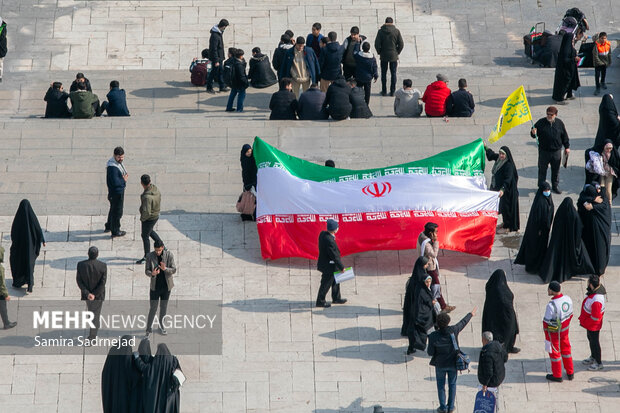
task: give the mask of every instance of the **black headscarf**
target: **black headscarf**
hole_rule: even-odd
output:
[[[595,185],[586,185],[579,197],[578,204],[578,209],[579,215],[583,224],[582,238],[594,269],[594,273],[598,275],[604,274],[609,261],[611,242],[611,207],[604,191],[597,192]],[[583,204],[586,202],[590,203],[594,209],[588,211]],[[597,196],[601,196],[603,202],[597,203],[594,201]]]
[[[620,146],[620,121],[618,118],[618,112],[614,101],[612,95],[606,93],[602,98],[599,108],[599,122],[594,146],[599,152],[604,144],[605,139],[611,139],[615,150]]]
[[[244,190],[249,190],[253,185],[256,189],[257,181],[257,167],[253,153],[250,157],[246,156],[247,151],[252,148],[250,144],[244,144],[241,150],[240,159],[242,171],[242,175]]]
[[[152,352],[149,339],[145,338],[141,340],[141,341],[138,348],[138,353],[141,359],[144,363],[149,363],[153,360]]]
[[[140,358],[134,359],[138,368],[142,373],[142,400],[144,412],[163,413],[180,413],[180,397],[178,381],[172,376],[176,369],[180,369],[180,365],[176,357],[171,354],[166,344],[160,343],[157,348],[157,351],[151,362],[147,364],[142,362]]]
[[[406,284],[406,290],[403,302],[403,323],[401,329],[401,336],[408,336],[407,332],[409,327],[411,312],[412,314],[415,295],[415,291],[419,286],[416,280],[424,279],[428,275],[426,270],[424,267],[428,262],[428,258],[424,256],[420,256],[415,262],[411,277],[409,279]]]
[[[499,268],[491,276],[487,282],[485,287],[486,295],[482,317],[482,331],[489,331],[493,333],[494,340],[500,341],[507,351],[511,351],[514,347],[516,336],[519,332],[519,328],[516,315],[514,308],[514,296],[507,283],[505,272]]]
[[[557,101],[563,101],[567,92],[571,90],[576,90],[579,88],[580,84],[578,75],[577,64],[575,60],[577,53],[573,45],[573,35],[569,33],[564,34],[558,55],[558,59],[555,72],[553,91],[553,99]]]
[[[435,322],[435,315],[433,305],[433,296],[430,288],[426,286],[425,281],[430,275],[415,278],[416,285],[413,292],[414,296],[412,305],[409,306],[410,316],[408,329],[409,343],[410,348],[414,348],[420,350],[425,350],[427,342],[427,331],[432,328]]]
[[[515,260],[515,264],[525,265],[525,268],[528,273],[538,273],[545,256],[554,213],[554,207],[552,195],[544,196],[543,192],[552,190],[548,182],[544,182],[539,188],[534,198],[519,251]]]
[[[594,272],[591,262],[584,245],[582,238],[582,223],[570,197],[566,197],[557,209],[553,223],[551,237],[547,251],[542,265],[539,274],[544,283],[548,283],[553,280],[561,283],[575,275],[590,274]]]
[[[502,215],[503,221],[503,227],[507,228],[511,231],[517,231],[520,227],[519,209],[518,200],[518,175],[515,163],[510,150],[506,145],[500,148],[506,155],[506,161],[499,161],[499,154],[488,148],[486,150],[486,156],[489,161],[502,162],[503,164],[498,168],[494,167],[492,183],[490,189],[496,191],[504,190],[504,195],[500,198],[499,211]]]
[[[121,338],[121,347],[113,347],[110,349],[103,368],[101,379],[101,384],[103,411],[105,413],[133,413],[138,411],[139,407],[139,398],[140,394],[138,385],[140,375],[132,361],[132,346],[127,344],[132,338],[132,336],[126,335]]]
[[[45,242],[42,230],[38,220],[28,200],[24,199],[20,203],[14,219],[11,230],[10,265],[13,278],[13,287],[19,288],[28,283],[28,291],[31,291],[34,284],[34,270],[36,259],[40,252],[41,244]]]

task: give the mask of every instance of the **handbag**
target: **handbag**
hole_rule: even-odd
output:
[[[450,333],[450,334],[454,348],[457,354],[456,365],[456,370],[461,371],[467,370],[469,372],[470,357],[466,354],[461,351],[457,343],[454,333]]]
[[[237,211],[242,214],[250,215],[254,214],[256,203],[256,198],[254,194],[250,191],[244,191],[239,198],[238,203],[237,201],[236,207]]]

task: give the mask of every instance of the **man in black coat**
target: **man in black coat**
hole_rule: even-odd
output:
[[[350,36],[345,39],[342,45],[343,53],[342,59],[343,69],[343,73],[346,80],[348,80],[352,77],[355,77],[356,67],[356,60],[354,56],[361,50],[361,44],[366,40],[366,36],[360,35],[359,27],[353,26],[350,30]]]
[[[73,92],[78,90],[78,84],[83,82],[86,86],[86,90],[90,92],[92,92],[92,88],[89,80],[85,76],[84,74],[80,72],[81,73],[77,73],[76,78],[72,83],[70,87],[70,92]]]
[[[333,82],[329,87],[326,94],[326,98],[323,104],[323,107],[334,120],[342,120],[346,119],[351,115],[352,107],[350,99],[352,90],[350,85],[342,78],[340,78]]]
[[[209,49],[209,59],[212,63],[212,69],[207,78],[206,87],[208,93],[215,93],[213,86],[214,80],[217,80],[220,92],[225,92],[229,91],[224,82],[222,66],[225,58],[225,52],[223,40],[223,33],[230,23],[225,19],[221,19],[219,23],[212,28],[210,32]]]
[[[8,51],[7,42],[7,25],[5,21],[0,17],[0,82],[2,82],[3,72],[3,59],[6,55]]]
[[[81,293],[81,300],[86,301],[87,309],[94,314],[94,318],[93,322],[95,327],[90,329],[89,340],[96,338],[100,323],[100,315],[103,302],[105,298],[105,287],[107,276],[107,268],[106,264],[98,260],[98,248],[92,245],[88,250],[88,260],[80,261],[77,265],[77,272],[76,281]]]
[[[316,83],[312,83],[309,89],[301,94],[298,103],[298,112],[300,120],[323,120],[327,119],[327,115],[322,106],[326,96],[325,93],[321,92]]]
[[[67,101],[69,98],[69,94],[63,90],[63,86],[61,82],[53,82],[45,95],[44,100],[47,104],[46,105],[45,118],[71,118],[71,113],[68,108]]]
[[[255,88],[265,88],[273,85],[277,83],[277,79],[275,74],[271,68],[271,65],[268,56],[261,53],[261,49],[255,46],[252,50],[252,57],[249,63],[249,70],[248,77],[250,80],[251,86]]]
[[[124,89],[120,89],[119,81],[114,80],[110,82],[110,90],[106,96],[108,100],[103,102],[101,106],[101,112],[107,111],[108,116],[130,116],[126,100],[126,93]]]
[[[226,109],[227,112],[234,112],[233,105],[235,97],[238,95],[236,112],[243,112],[246,93],[249,83],[248,77],[246,73],[246,62],[244,58],[244,51],[241,49],[235,49],[232,64],[232,74],[230,95],[229,96]]]
[[[564,147],[565,156],[568,157],[570,150],[569,136],[562,121],[557,118],[558,109],[554,106],[549,106],[546,111],[546,117],[540,119],[536,122],[531,130],[531,138],[538,138],[538,186],[540,186],[546,181],[547,169],[551,164],[551,175],[552,191],[557,194],[562,193],[559,187],[559,173],[562,156],[562,147]]]
[[[482,332],[482,342],[483,346],[480,353],[478,368],[478,379],[484,393],[488,388],[492,388],[494,393],[497,394],[497,388],[503,381],[505,377],[505,368],[504,364],[508,359],[508,355],[499,341],[493,341],[493,334],[489,331]]]
[[[467,86],[467,80],[461,77],[458,82],[459,89],[451,94],[446,101],[446,115],[452,117],[470,117],[473,115],[475,108],[474,98],[470,92],[466,90]]]
[[[271,111],[270,120],[297,120],[297,114],[298,102],[292,90],[292,80],[289,78],[282,78],[279,82],[279,86],[280,88],[278,92],[273,93],[270,102],[269,107]]]
[[[379,30],[375,39],[375,48],[380,57],[381,69],[381,78],[382,88],[381,95],[384,96],[388,93],[386,89],[387,83],[387,71],[389,66],[391,77],[390,92],[390,96],[394,96],[397,80],[397,69],[399,56],[403,49],[404,43],[401,33],[394,25],[394,21],[392,17],[387,17],[384,24]]]
[[[335,304],[343,304],[348,301],[341,297],[339,284],[335,282],[334,273],[336,270],[343,271],[344,267],[341,261],[340,252],[335,240],[335,235],[338,230],[338,222],[332,219],[327,219],[327,230],[320,233],[318,241],[319,243],[319,254],[317,264],[317,269],[322,273],[321,282],[318,293],[316,302],[316,306],[328,308],[332,305],[326,302],[325,298],[328,291],[331,287],[332,301]]]
[[[326,92],[331,83],[342,76],[341,64],[344,50],[341,47],[337,40],[337,32],[328,32],[328,44],[323,48],[319,57],[320,75],[321,79],[320,84],[321,91]]]
[[[293,47],[291,39],[286,33],[281,36],[280,42],[277,47],[274,51],[272,57],[272,64],[278,77],[278,82],[282,77],[280,73],[280,68],[284,58],[286,52]]]

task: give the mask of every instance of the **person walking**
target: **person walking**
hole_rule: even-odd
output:
[[[482,334],[482,347],[479,358],[477,376],[483,392],[490,391],[494,394],[497,406],[497,399],[499,392],[498,388],[502,383],[505,377],[505,364],[508,360],[508,354],[503,347],[498,341],[494,341],[493,333],[485,330]]]
[[[335,235],[338,231],[339,227],[338,222],[332,219],[327,219],[326,231],[321,232],[318,239],[318,244],[319,254],[317,264],[317,268],[322,274],[320,286],[318,292],[316,303],[317,307],[329,308],[332,305],[325,300],[327,292],[331,287],[332,302],[335,304],[345,304],[348,300],[341,297],[340,286],[335,280],[334,275],[334,271],[344,271],[344,266],[342,263],[338,246],[335,239]]]
[[[487,282],[485,288],[486,293],[482,317],[482,330],[491,333],[507,352],[515,354],[521,350],[517,347],[515,347],[516,337],[519,333],[519,327],[516,314],[514,307],[514,295],[508,286],[504,270],[498,268],[491,276]],[[492,337],[489,341],[493,341]]]
[[[394,96],[396,88],[397,76],[397,69],[399,56],[402,51],[404,46],[404,42],[400,32],[394,25],[394,21],[392,17],[387,17],[384,24],[379,30],[375,39],[375,48],[380,57],[382,90],[381,95],[386,97],[387,91],[387,70],[389,65],[391,79],[390,88],[390,96]]]
[[[607,39],[607,32],[601,32],[593,37],[594,45],[592,53],[593,55],[593,61],[595,72],[595,90],[594,95],[599,95],[601,87],[607,90],[606,79],[606,75],[607,67],[612,64],[612,59],[611,44]]]
[[[14,328],[17,324],[17,322],[11,322],[8,316],[7,301],[11,300],[5,281],[5,270],[2,264],[4,262],[5,250],[1,245],[0,248],[0,317],[3,323],[4,330]]]
[[[589,366],[589,370],[595,371],[603,369],[599,334],[602,326],[605,309],[605,299],[606,291],[604,286],[600,282],[600,276],[593,274],[588,278],[588,285],[585,298],[583,301],[579,321],[581,326],[586,329],[591,354],[587,359],[583,360],[582,364]]]
[[[126,231],[121,231],[121,225],[120,221],[123,215],[124,193],[128,178],[128,174],[123,164],[124,158],[124,149],[119,146],[114,149],[113,157],[108,160],[106,168],[106,180],[108,191],[108,199],[110,206],[107,222],[106,221],[104,232],[110,231],[113,238],[126,235]]]
[[[148,337],[152,332],[152,325],[157,311],[158,303],[160,308],[158,323],[159,325],[159,330],[162,335],[168,335],[164,323],[164,318],[166,314],[168,302],[173,286],[174,288],[173,276],[176,272],[176,268],[173,254],[169,250],[165,249],[163,241],[159,240],[154,242],[154,251],[146,255],[145,273],[150,279],[150,291],[149,295],[150,301],[150,306],[147,323],[146,336]]]
[[[579,58],[575,49],[574,44],[575,39],[572,33],[564,33],[558,56],[555,72],[552,97],[557,103],[562,105],[566,104],[566,100],[570,100],[575,99],[572,92],[577,90],[580,86],[577,64]]]
[[[425,350],[427,343],[427,335],[435,323],[436,315],[435,306],[436,302],[431,291],[432,276],[423,273],[423,265],[421,271],[417,260],[414,269],[414,274],[409,281],[407,285],[406,295],[409,299],[409,303],[405,303],[405,311],[408,311],[408,321],[407,332],[409,343],[407,351],[407,355],[411,355],[417,350]],[[425,256],[418,259],[422,265],[426,259],[426,265],[429,261]]]
[[[3,76],[3,60],[6,55],[8,51],[7,42],[7,25],[5,21],[0,16],[0,83],[2,82]]]
[[[140,214],[141,228],[141,236],[143,243],[144,253],[143,258],[139,259],[135,264],[143,264],[150,250],[150,242],[149,238],[152,238],[154,242],[162,242],[160,238],[154,229],[159,217],[161,202],[161,194],[157,187],[152,183],[149,175],[145,174],[141,176],[141,185],[143,189],[143,192],[140,197],[141,203],[139,210]]]
[[[566,158],[570,153],[570,147],[569,138],[564,123],[557,117],[558,109],[554,106],[549,106],[546,110],[546,117],[538,120],[531,129],[530,136],[538,139],[538,185],[539,187],[546,181],[547,169],[551,164],[551,177],[552,191],[557,194],[562,193],[559,187],[559,173],[562,156],[562,147],[564,147],[564,151]]]
[[[441,293],[441,286],[439,278],[439,266],[437,258],[439,253],[438,232],[438,224],[431,222],[427,222],[424,227],[424,231],[420,233],[417,239],[416,249],[419,251],[419,255],[427,257],[429,261],[427,269],[428,274],[431,275],[433,281],[432,284],[433,295],[437,297],[438,302],[442,311],[449,312],[453,311],[457,307],[453,306],[447,305]]]
[[[437,391],[440,406],[436,411],[440,413],[452,413],[456,411],[455,406],[457,374],[456,364],[457,356],[457,352],[453,343],[456,342],[458,347],[458,335],[465,327],[475,314],[478,308],[474,307],[471,312],[466,315],[455,325],[449,326],[451,320],[449,314],[443,312],[437,315],[436,321],[438,329],[430,334],[428,340],[427,354],[432,357],[429,364],[435,367]],[[448,385],[449,391],[447,402],[445,393],[446,375],[448,378]]]
[[[100,316],[105,295],[105,289],[107,277],[107,265],[97,259],[99,252],[97,247],[91,246],[88,250],[88,259],[83,261],[78,262],[76,281],[81,293],[81,300],[86,302],[87,309],[94,314],[94,323],[95,327],[90,329],[88,340],[92,340],[96,338],[100,324]]]
[[[573,304],[571,298],[561,293],[561,283],[552,280],[548,287],[548,295],[552,297],[551,301],[547,304],[543,321],[543,327],[545,335],[545,349],[550,354],[552,374],[547,374],[545,379],[555,382],[562,382],[562,363],[567,374],[568,380],[573,380],[574,376],[574,370],[569,337],[569,329],[573,314]]]
[[[209,59],[212,63],[212,70],[209,72],[206,83],[206,89],[208,93],[214,94],[213,84],[216,79],[218,83],[220,92],[225,92],[229,91],[224,82],[223,75],[223,67],[222,67],[225,57],[223,38],[223,33],[230,23],[225,19],[221,19],[219,23],[213,26],[210,31],[209,50]]]
[[[32,293],[34,284],[34,271],[36,260],[40,253],[41,249],[41,245],[46,246],[44,235],[37,217],[28,199],[23,199],[20,203],[12,224],[11,229],[10,264],[13,281],[12,284],[14,288],[20,288],[27,283],[27,289],[26,294]]]

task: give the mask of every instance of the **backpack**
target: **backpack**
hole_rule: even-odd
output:
[[[222,71],[222,76],[223,80],[226,85],[226,86],[230,87],[232,86],[233,74],[234,58],[231,58],[224,61]]]
[[[208,63],[197,63],[192,70],[191,75],[191,84],[198,86],[205,86],[209,70],[208,69]]]

